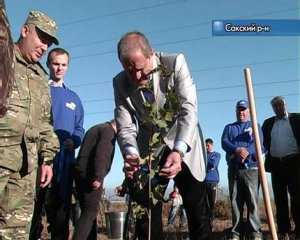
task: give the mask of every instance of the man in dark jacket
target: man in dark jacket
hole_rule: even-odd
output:
[[[265,165],[266,171],[271,172],[273,192],[276,207],[277,223],[280,239],[288,240],[291,227],[289,214],[288,191],[290,195],[291,205],[291,211],[295,225],[296,239],[300,239],[300,196],[299,192],[300,182],[300,155],[299,151],[300,137],[300,114],[287,112],[286,103],[284,98],[280,96],[272,98],[271,103],[275,116],[269,118],[264,121],[262,128],[264,136],[264,146],[267,151]]]
[[[75,226],[75,232],[73,238],[75,240],[83,240],[87,239],[92,240],[97,240],[97,224],[96,219],[99,208],[99,204],[102,192],[104,178],[110,170],[113,159],[117,131],[116,130],[116,125],[114,119],[112,121],[96,125],[89,129],[84,138],[78,155],[78,161],[75,170],[75,176],[81,210],[81,215]]]

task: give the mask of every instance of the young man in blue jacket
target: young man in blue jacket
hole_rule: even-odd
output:
[[[222,147],[226,153],[226,158],[228,166],[228,177],[229,191],[232,208],[232,221],[231,240],[239,240],[242,232],[246,230],[249,239],[258,240],[262,239],[260,228],[261,224],[259,216],[258,202],[259,186],[259,180],[255,145],[252,127],[252,122],[250,121],[249,114],[248,102],[244,100],[239,100],[236,105],[236,113],[237,121],[234,122],[225,126],[222,137]],[[247,229],[243,229],[242,225],[243,221],[243,211],[245,203],[247,207]],[[260,136],[262,138],[262,133],[259,126]]]
[[[80,146],[84,133],[83,123],[84,119],[84,113],[82,104],[78,95],[67,87],[64,82],[64,77],[68,69],[70,57],[68,52],[64,49],[60,48],[54,48],[48,53],[47,64],[50,74],[50,80],[49,82],[52,102],[51,103],[53,123],[54,130],[58,137],[60,145],[60,150],[56,155],[53,162],[53,177],[50,188],[43,193],[37,195],[37,199],[31,233],[31,239],[39,238],[38,228],[41,216],[41,210],[44,203],[46,208],[47,218],[50,224],[49,229],[51,233],[51,239],[61,240],[67,240],[69,233],[69,224],[73,183],[73,167],[75,163],[75,149]]]
[[[206,176],[205,180],[207,187],[207,193],[212,215],[212,219],[210,220],[213,220],[213,213],[214,205],[216,201],[217,193],[217,186],[219,182],[219,177],[218,166],[220,161],[221,155],[213,149],[214,145],[213,146],[213,141],[210,137],[205,140],[206,145],[207,159],[207,165]]]
[[[54,174],[49,199],[45,199],[49,202],[49,209],[47,213],[50,224],[51,238],[54,239],[68,239],[69,231],[68,223],[70,218],[71,200],[74,176],[73,178],[73,169],[75,162],[75,149],[79,147],[84,135],[83,120],[84,122],[84,110],[79,96],[65,85],[64,81],[64,77],[68,69],[70,57],[68,52],[64,49],[60,48],[55,48],[50,51],[48,55],[47,63],[50,73],[50,79],[49,83],[50,87],[52,102],[53,125],[60,142],[60,151],[56,156],[54,160]]]

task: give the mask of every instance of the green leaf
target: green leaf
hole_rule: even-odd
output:
[[[179,99],[175,92],[174,88],[170,89],[167,89],[166,96],[166,101],[163,107],[161,109],[156,102],[152,103],[146,102],[144,103],[144,107],[145,113],[143,117],[143,123],[149,128],[150,136],[148,144],[150,153],[146,158],[140,159],[140,164],[150,164],[151,168],[149,174],[141,171],[134,175],[134,180],[131,186],[131,191],[133,196],[140,196],[144,194],[149,195],[149,200],[154,206],[158,202],[162,200],[167,186],[158,185],[153,189],[149,192],[148,184],[155,175],[159,170],[159,163],[161,159],[161,155],[155,158],[154,153],[155,149],[156,149],[164,144],[163,139],[169,131],[172,126],[173,125],[180,108],[180,104]],[[163,64],[158,66],[162,78],[166,78],[170,77],[174,73],[171,71]],[[135,213],[139,216],[143,216],[148,213],[147,208],[143,207],[141,203],[136,202],[135,207]],[[153,81],[148,81],[146,88],[153,92]]]
[[[166,110],[165,115],[164,117],[166,121],[171,122],[173,119],[174,113],[167,111]]]
[[[164,120],[156,120],[155,122],[158,127],[161,128],[167,128],[168,126],[167,122]]]

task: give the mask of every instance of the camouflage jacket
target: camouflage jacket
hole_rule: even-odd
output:
[[[18,171],[22,168],[30,172],[37,166],[38,159],[47,164],[51,163],[56,153],[59,149],[59,145],[57,137],[53,130],[51,123],[51,110],[50,97],[46,73],[42,66],[38,63],[34,64],[28,64],[24,59],[16,45],[14,51],[15,55],[14,63],[15,79],[8,100],[7,111],[4,117],[0,119],[0,166],[10,169],[14,171]]]

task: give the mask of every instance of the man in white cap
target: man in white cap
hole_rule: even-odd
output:
[[[262,239],[260,228],[261,224],[259,216],[258,202],[259,184],[257,161],[254,138],[252,128],[252,123],[249,117],[249,111],[248,102],[244,100],[239,100],[236,105],[236,113],[237,121],[236,121],[225,126],[222,137],[222,147],[226,153],[226,157],[228,168],[228,177],[229,191],[232,208],[232,221],[231,240],[239,240],[244,233],[244,229],[249,238],[248,239],[258,240]],[[248,229],[243,228],[243,212],[245,203],[247,207],[247,221],[246,225]]]

